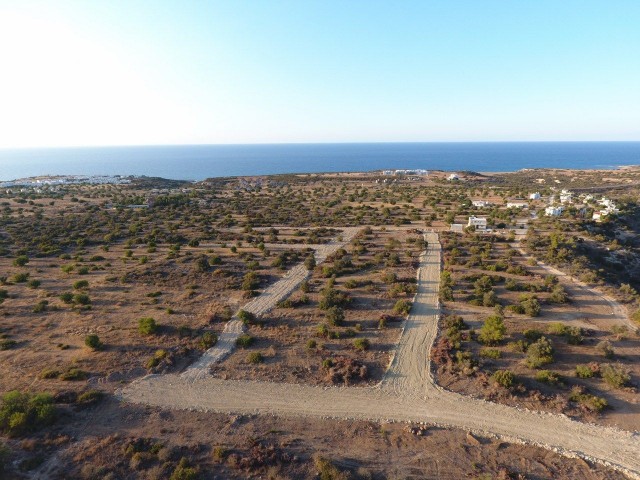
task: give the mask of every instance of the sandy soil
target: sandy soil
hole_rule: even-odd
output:
[[[385,379],[376,388],[318,388],[309,386],[250,381],[227,381],[211,378],[194,381],[175,375],[150,375],[134,382],[119,392],[119,397],[128,402],[183,409],[249,414],[257,413],[289,416],[384,421],[421,422],[458,427],[488,435],[495,435],[511,441],[531,443],[569,455],[579,455],[627,472],[635,478],[640,478],[640,445],[638,434],[574,421],[563,416],[539,413],[486,402],[445,391],[434,383],[430,368],[429,352],[437,333],[438,306],[437,295],[440,267],[440,247],[436,233],[426,234],[429,250],[421,257],[418,290],[413,309],[406,323],[397,353]]]

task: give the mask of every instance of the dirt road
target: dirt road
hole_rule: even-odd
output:
[[[234,350],[237,338],[244,332],[243,322],[239,320],[236,313],[226,325],[216,344],[205,352],[201,357],[182,373],[181,377],[193,381],[207,377],[211,365],[222,360]],[[263,315],[292,293],[310,274],[305,265],[301,264],[291,269],[279,280],[269,287],[260,295],[243,306],[242,309],[258,316]],[[351,241],[361,228],[353,227],[343,229],[342,234],[328,243],[319,245],[313,245],[315,259],[317,264],[324,262],[327,257]]]
[[[173,408],[244,414],[262,414],[385,421],[418,422],[461,428],[485,435],[495,435],[510,441],[532,443],[568,455],[578,455],[607,465],[640,479],[640,434],[573,421],[564,416],[534,412],[483,401],[446,391],[436,385],[430,372],[429,351],[437,334],[438,302],[437,294],[440,268],[440,247],[436,233],[428,233],[428,250],[421,258],[418,289],[413,309],[406,322],[396,354],[384,379],[375,387],[360,388],[346,387],[323,387],[250,381],[227,381],[206,376],[194,381],[175,375],[150,375],[134,382],[118,393],[124,401]]]

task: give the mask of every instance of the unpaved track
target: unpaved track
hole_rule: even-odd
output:
[[[636,433],[573,421],[564,416],[528,411],[475,399],[446,391],[436,385],[430,373],[429,351],[437,333],[438,304],[437,294],[440,266],[440,247],[436,234],[430,233],[425,236],[429,244],[428,252],[421,257],[418,290],[412,311],[406,322],[397,352],[385,377],[376,387],[359,388],[347,387],[321,387],[253,381],[227,381],[206,376],[194,382],[177,375],[150,375],[134,382],[118,393],[124,401],[165,407],[242,414],[264,414],[362,420],[420,422],[462,428],[482,434],[496,435],[507,440],[531,443],[569,455],[578,455],[624,471],[632,477],[640,479],[640,436]]]
[[[234,350],[237,338],[244,332],[244,325],[238,318],[236,313],[226,325],[215,346],[209,349],[195,362],[180,375],[184,378],[193,381],[208,377],[211,365],[222,360]],[[258,316],[265,314],[279,302],[291,294],[310,274],[304,265],[300,264],[291,269],[279,280],[269,287],[260,295],[243,306],[242,309]],[[320,245],[313,245],[315,258],[317,264],[324,262],[327,257],[351,241],[361,228],[344,228],[342,234],[328,243]]]
[[[632,331],[634,331],[639,327],[631,321],[628,315],[626,308],[611,296],[596,289],[581,281],[577,278],[564,272],[535,258],[538,266],[547,272],[563,279],[571,283],[574,288],[581,290],[588,296],[600,298],[604,302],[610,306],[611,312],[607,323],[619,324],[624,325]],[[525,251],[519,243],[515,243],[515,247],[519,253],[526,258],[534,258]]]

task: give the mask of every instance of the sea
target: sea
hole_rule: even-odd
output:
[[[185,180],[200,180],[216,177],[266,175],[271,174],[367,171],[386,169],[413,169],[490,172],[513,171],[530,168],[613,169],[621,166],[640,165],[640,142],[501,142],[497,143],[361,143],[204,145],[95,147],[30,149],[0,149],[0,181],[7,181],[40,175],[135,175]]]

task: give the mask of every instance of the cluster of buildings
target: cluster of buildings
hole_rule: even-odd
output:
[[[0,188],[10,189],[11,188],[22,187],[22,192],[26,188],[35,189],[38,194],[43,188],[47,188],[50,192],[55,187],[68,185],[89,184],[95,185],[100,184],[126,184],[131,183],[131,178],[118,175],[113,176],[107,175],[93,175],[89,176],[83,175],[70,175],[66,176],[47,176],[33,177],[2,182],[0,182]]]
[[[597,202],[602,208],[593,212],[592,219],[599,223],[603,218],[611,214],[615,214],[619,213],[619,210],[613,201],[604,197],[597,201]]]
[[[426,176],[429,174],[428,170],[420,169],[397,169],[395,170],[383,170],[383,175],[392,176],[411,175]]]

